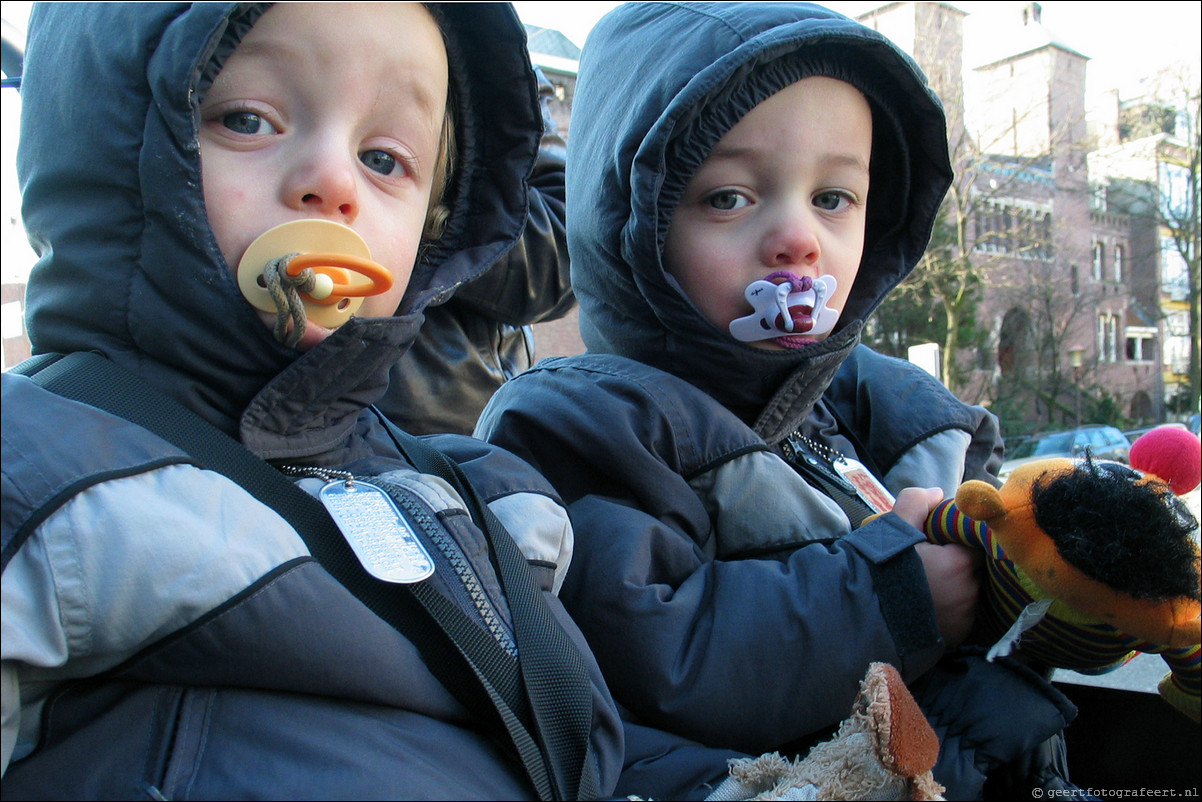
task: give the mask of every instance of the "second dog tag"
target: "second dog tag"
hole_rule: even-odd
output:
[[[891,511],[895,500],[891,493],[858,461],[844,456],[841,456],[832,463],[834,468],[847,482],[853,486],[860,497],[867,504],[877,513],[885,513]]]

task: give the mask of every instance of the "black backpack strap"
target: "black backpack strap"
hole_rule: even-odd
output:
[[[556,785],[566,798],[595,798],[599,792],[595,762],[591,749],[592,711],[591,679],[581,655],[543,601],[528,562],[507,531],[478,494],[458,464],[420,438],[402,430],[377,409],[373,409],[399,449],[419,471],[441,477],[460,493],[473,519],[487,531],[496,557],[498,570],[514,620],[515,638],[521,659],[523,684],[537,725],[536,730],[556,772]]]
[[[205,467],[222,473],[281,515],[299,533],[316,560],[363,603],[413,641],[434,673],[467,707],[493,721],[500,719],[541,799],[596,797],[597,775],[591,752],[591,683],[578,652],[551,617],[514,542],[465,482],[455,481],[475,520],[488,531],[503,564],[502,581],[510,600],[521,665],[455,604],[423,583],[401,586],[379,581],[366,572],[322,504],[224,432],[99,354],[80,352],[64,355],[38,355],[12,369],[58,395],[102,409],[146,428],[196,458]],[[421,442],[412,450],[434,465],[442,455]],[[555,697],[552,712],[546,712],[547,696]],[[511,552],[517,552],[519,565],[516,577]],[[544,649],[551,640],[568,648]],[[530,705],[520,691],[525,683]],[[497,529],[486,526],[491,518]]]

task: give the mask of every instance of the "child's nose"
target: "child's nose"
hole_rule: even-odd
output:
[[[816,262],[821,250],[816,228],[811,220],[804,214],[783,215],[770,230],[763,243],[763,257],[766,264],[775,268],[779,268],[798,265],[810,265]]]
[[[350,158],[338,154],[322,153],[313,153],[295,170],[285,187],[286,203],[291,207],[347,224],[353,223],[359,211],[357,193],[356,166]]]

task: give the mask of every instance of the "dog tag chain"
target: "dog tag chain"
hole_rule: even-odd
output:
[[[804,436],[795,435],[789,440],[795,440],[823,459],[826,463],[861,500],[876,513],[885,513],[892,509],[895,499],[888,489],[860,462],[832,448]]]
[[[412,527],[391,498],[382,488],[341,471],[285,466],[284,471],[294,476],[314,476],[327,482],[317,496],[329,513],[365,570],[374,577],[387,582],[405,584],[419,582],[431,576],[435,570],[434,561]]]

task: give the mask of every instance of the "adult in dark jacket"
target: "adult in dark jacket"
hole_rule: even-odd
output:
[[[982,794],[986,772],[1029,755],[1073,715],[1068,701],[1033,671],[966,657],[955,665],[938,661],[967,632],[976,585],[965,555],[931,548],[913,523],[918,487],[950,493],[966,478],[993,480],[1002,454],[996,419],[984,409],[963,404],[923,371],[858,344],[865,320],[920,259],[951,175],[943,110],[914,62],[880,34],[820,6],[798,3],[626,3],[594,27],[582,56],[574,105],[567,189],[572,277],[587,355],[543,361],[500,389],[481,418],[477,433],[520,454],[551,479],[571,508],[578,548],[561,595],[592,645],[616,698],[636,720],[704,742],[750,752],[795,747],[841,719],[869,662],[891,662],[911,684],[945,744],[935,776],[955,799]],[[749,246],[715,244],[708,254],[673,233],[681,212],[752,237],[756,208],[822,208],[826,223],[864,205],[856,262],[844,267],[834,299],[838,324],[819,332],[819,302],[803,299],[795,325],[814,325],[813,336],[772,329],[773,347],[750,342],[728,322],[751,311],[742,295],[748,281],[792,271],[789,305],[832,272],[834,248],[794,253],[793,240],[823,240],[790,217]],[[790,162],[777,171],[755,160],[805,161],[810,144],[726,142],[736,127],[812,75],[853,87],[871,120],[870,154],[852,192],[837,179],[801,190],[788,183],[803,172]],[[898,510],[861,526],[878,494],[848,481],[853,462],[898,496]],[[690,182],[711,164],[735,176],[707,195]],[[801,122],[829,123],[839,117],[801,108]],[[1021,782],[1058,782],[1043,763]],[[829,164],[857,164],[861,154],[837,152]],[[773,136],[805,126],[780,124]],[[722,270],[744,277],[732,287]]]
[[[19,172],[26,226],[40,256],[27,285],[28,326],[36,354],[96,351],[129,374],[128,383],[164,393],[265,461],[296,471],[301,488],[317,494],[370,478],[403,510],[435,573],[417,582],[484,631],[494,650],[525,658],[509,591],[527,589],[565,654],[540,677],[577,672],[587,756],[578,775],[559,778],[560,793],[611,791],[624,758],[621,723],[584,641],[552,592],[570,552],[571,526],[553,490],[524,464],[499,449],[458,435],[429,439],[457,462],[531,562],[516,580],[503,584],[466,500],[443,479],[416,470],[369,406],[385,392],[391,367],[417,335],[425,305],[485,271],[516,243],[526,217],[526,185],[542,127],[523,31],[510,4],[49,4],[32,11],[25,68]],[[216,471],[136,424],[44,389],[25,375],[4,374],[3,392],[3,785],[5,798],[535,798],[536,787],[487,717],[443,686],[442,667],[335,579],[286,518]],[[282,343],[241,293],[234,272],[244,235],[288,220],[357,230],[398,281],[386,310],[375,296],[334,332],[305,323],[296,347]],[[445,193],[435,190],[442,165],[452,165]],[[441,237],[425,218],[443,220]]]
[[[408,432],[471,434],[481,411],[499,386],[535,362],[534,324],[561,318],[574,308],[566,240],[564,194],[565,144],[548,107],[553,87],[536,66],[544,126],[539,152],[529,184],[529,215],[520,240],[488,272],[458,288],[447,301],[427,306],[420,335],[391,371],[389,391],[375,406]]]

